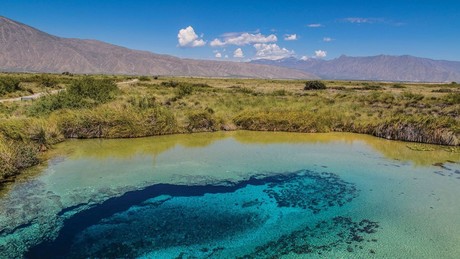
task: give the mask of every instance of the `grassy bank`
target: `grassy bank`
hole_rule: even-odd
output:
[[[305,81],[295,80],[286,81],[280,80],[186,78],[139,77],[137,82],[128,84],[114,84],[133,79],[133,77],[113,76],[90,76],[11,74],[4,74],[0,76],[5,90],[0,93],[0,98],[18,97],[25,93],[45,91],[49,89],[67,89],[57,94],[46,96],[34,101],[0,103],[0,179],[5,179],[38,162],[40,154],[57,142],[70,138],[126,138],[178,133],[241,129],[263,131],[316,132],[350,132],[363,133],[390,139],[456,146],[460,145],[460,86],[456,84],[413,84],[373,82],[323,81],[327,88],[323,90],[304,90]]]

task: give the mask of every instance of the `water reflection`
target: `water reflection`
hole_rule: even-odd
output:
[[[367,135],[350,133],[313,133],[309,134],[301,133],[273,132],[237,131],[233,132],[225,132],[205,133],[159,136],[147,138],[127,139],[104,139],[82,140],[71,140],[61,144],[57,147],[54,153],[68,154],[70,159],[76,159],[84,157],[103,159],[110,157],[120,159],[129,159],[137,155],[150,155],[155,157],[164,152],[179,146],[187,148],[207,147],[217,141],[229,138],[232,138],[243,144],[261,144],[265,145],[286,143],[287,144],[325,144],[338,142],[349,145],[358,144],[362,143],[373,148],[387,158],[395,160],[410,162],[417,166],[428,166],[436,163],[455,162],[460,162],[460,153],[449,151],[446,147],[426,144],[416,144],[417,149],[412,148],[415,143],[388,140]]]

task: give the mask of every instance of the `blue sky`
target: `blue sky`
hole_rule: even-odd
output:
[[[342,0],[328,1],[306,1],[290,0],[280,1],[264,0],[226,1],[220,0],[180,1],[168,0],[146,1],[70,0],[66,1],[36,0],[1,0],[0,15],[19,21],[49,33],[63,37],[95,39],[130,48],[144,50],[187,58],[234,60],[243,61],[262,58],[274,59],[284,57],[333,59],[341,55],[356,56],[364,56],[384,54],[391,55],[411,55],[436,59],[455,60],[460,61],[460,0],[430,1],[425,0],[349,1]]]

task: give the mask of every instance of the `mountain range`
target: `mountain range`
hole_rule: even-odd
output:
[[[435,60],[410,56],[395,56],[383,55],[367,57],[355,57],[343,56],[330,60],[314,59],[301,60],[292,57],[276,60],[254,60],[250,62],[241,62],[183,59],[168,55],[157,54],[146,51],[134,50],[95,40],[76,39],[57,37],[16,21],[0,16],[0,71],[19,72],[66,72],[85,74],[121,74],[144,75],[185,76],[218,77],[275,78],[296,79],[316,79],[369,80],[396,81],[445,82],[460,81],[460,62],[454,61]]]
[[[350,57],[343,55],[338,58],[330,60],[313,59],[301,60],[294,58],[288,58],[276,60],[255,60],[250,63],[261,64],[297,69],[315,74],[324,79],[363,80],[396,81],[425,82],[445,82],[460,81],[460,62],[454,61],[434,60],[425,58],[421,58],[407,55],[401,56],[382,55],[365,57]]]
[[[133,50],[99,41],[78,39],[63,38],[51,35],[19,22],[0,16],[0,71],[25,72],[63,72],[101,74],[163,75],[170,76],[233,77],[268,78],[305,79],[318,78],[314,75],[304,71],[274,66],[253,64],[242,62],[229,62],[204,60],[182,59],[173,56],[157,54],[145,51]]]

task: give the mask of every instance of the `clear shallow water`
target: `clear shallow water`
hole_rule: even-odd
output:
[[[413,144],[390,141],[357,134],[308,134],[253,132],[229,132],[155,137],[140,139],[68,141],[57,146],[46,165],[31,172],[3,190],[0,195],[0,258],[53,258],[119,257],[170,258],[178,257],[219,258],[263,258],[282,255],[286,257],[351,258],[458,258],[460,254],[460,206],[458,199],[460,192],[460,154],[447,152],[438,147],[426,146],[433,151],[413,151]]]

